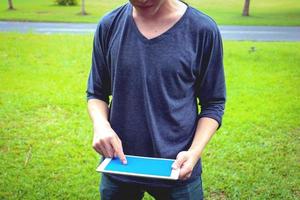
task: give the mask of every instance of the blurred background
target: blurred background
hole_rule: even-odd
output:
[[[128,1],[121,0],[106,1],[102,0],[38,0],[0,0],[0,199],[99,199],[98,186],[101,175],[94,171],[99,162],[99,156],[92,149],[92,127],[87,114],[85,92],[87,79],[91,63],[92,40],[95,25],[104,14]],[[300,149],[299,143],[300,135],[300,42],[300,0],[188,0],[187,3],[212,17],[220,26],[224,42],[224,59],[227,87],[227,101],[223,125],[213,138],[203,154],[203,182],[205,199],[300,199],[300,171],[299,167]],[[36,26],[42,26],[49,31],[37,31]],[[153,199],[147,193],[144,199]],[[51,31],[51,27],[56,27],[56,31]],[[26,22],[43,22],[38,24]]]

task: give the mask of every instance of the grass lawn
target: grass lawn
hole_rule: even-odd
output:
[[[270,0],[258,1],[260,0],[251,1],[250,10],[251,17],[242,17],[241,14],[244,0],[186,0],[186,2],[211,16],[216,20],[218,24],[241,25],[277,25],[281,26],[285,25],[292,26],[300,25],[300,4],[299,0]],[[86,9],[89,14],[90,15],[84,16],[77,15],[80,11],[80,5],[69,7],[56,6],[53,2],[55,0],[38,0],[40,1],[32,0],[13,0],[16,11],[7,11],[7,2],[3,1],[0,5],[0,20],[11,20],[34,21],[45,21],[68,22],[98,22],[101,16],[107,12],[128,1],[125,0],[116,0],[112,1],[102,0],[90,0],[86,1]]]
[[[86,81],[90,65],[92,39],[91,35],[82,36],[18,34],[14,33],[0,33],[1,42],[0,53],[0,199],[98,199],[99,174],[95,172],[99,157],[92,149],[92,128],[86,110],[85,93]],[[300,43],[236,42],[225,41],[224,46],[228,100],[223,126],[211,141],[203,155],[203,179],[206,199],[297,199],[300,195],[299,148],[300,116],[300,51]],[[255,46],[255,53],[248,50]],[[144,199],[152,199],[147,195]]]

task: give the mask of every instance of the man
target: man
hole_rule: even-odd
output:
[[[225,98],[225,86],[222,55],[222,43],[220,33],[214,21],[203,13],[178,0],[130,0],[130,2],[104,16],[98,25],[94,39],[92,65],[87,87],[88,110],[93,123],[94,131],[93,147],[97,152],[105,157],[111,157],[118,156],[125,165],[127,161],[124,154],[176,159],[173,168],[180,168],[180,176],[178,181],[171,181],[116,175],[103,174],[100,187],[101,199],[142,199],[145,190],[157,199],[202,199],[201,164],[200,157],[206,145],[214,133],[220,126],[224,110]],[[197,97],[202,111],[198,115]],[[112,100],[109,104],[109,95],[112,95]]]

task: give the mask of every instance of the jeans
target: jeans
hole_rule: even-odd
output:
[[[201,177],[190,183],[186,185],[181,186],[177,186],[170,188],[152,187],[142,186],[138,184],[127,183],[119,182],[110,178],[104,174],[102,174],[102,178],[100,186],[100,192],[101,200],[140,200],[144,197],[144,192],[147,192],[157,200],[202,200],[203,198],[202,182]]]

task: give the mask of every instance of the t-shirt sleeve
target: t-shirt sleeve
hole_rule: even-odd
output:
[[[88,80],[86,93],[87,95],[87,100],[92,99],[97,99],[105,101],[108,105],[109,101],[109,96],[111,93],[110,77],[108,68],[107,66],[105,57],[106,51],[105,52],[106,46],[105,48],[106,35],[105,24],[101,22],[100,22],[98,26],[94,35],[93,45],[92,58],[92,62],[89,76]]]
[[[224,113],[226,97],[226,90],[224,74],[223,59],[223,48],[221,36],[219,30],[216,26],[215,28],[207,33],[206,37],[202,51],[203,52],[201,60],[200,69],[196,90],[197,95],[201,109],[198,119],[202,117],[207,117],[215,119],[219,124],[219,129],[222,123],[222,118]]]

